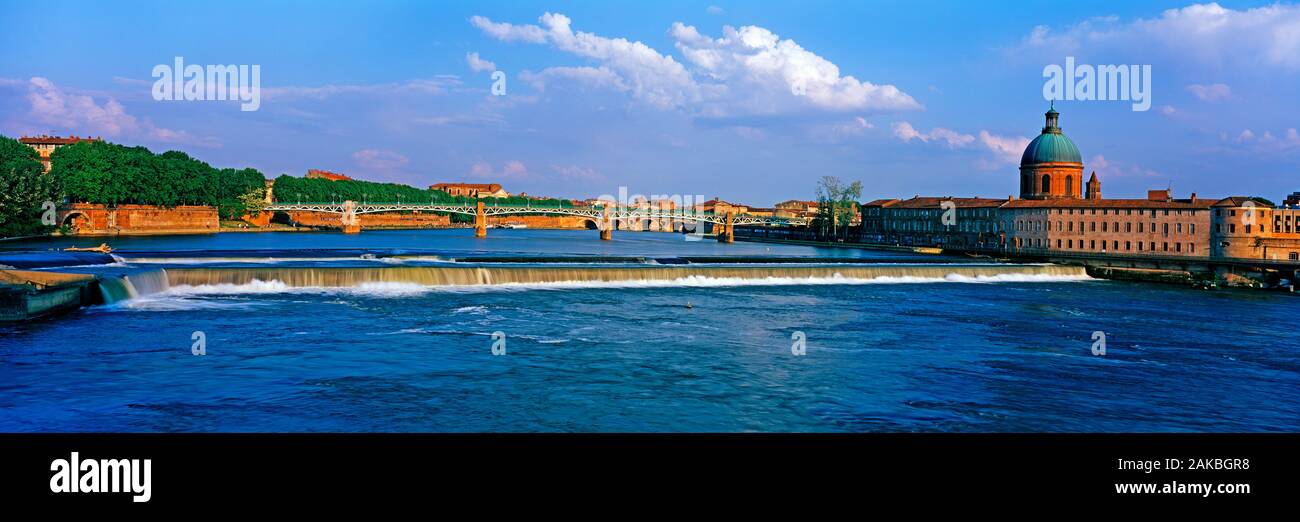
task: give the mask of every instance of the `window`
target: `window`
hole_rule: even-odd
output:
[[[1126,241],[1125,244],[1124,250],[1126,251],[1130,251],[1131,249],[1131,241]]]
[[[1051,192],[1051,182],[1050,175],[1042,175],[1041,184],[1042,182],[1041,188],[1041,192]]]
[[[1300,260],[1300,252],[1290,252],[1288,256],[1289,260],[1294,261]]]

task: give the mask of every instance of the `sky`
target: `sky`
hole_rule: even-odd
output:
[[[1258,195],[1276,201],[1300,188],[1300,4],[1253,2],[858,1],[452,2],[413,1],[33,2],[2,0],[7,19],[28,20],[23,31],[0,31],[0,135],[96,135],[116,143],[184,151],[217,167],[254,167],[271,177],[322,168],[362,179],[425,186],[438,182],[500,182],[510,192],[576,198],[628,193],[716,197],[760,207],[789,199],[813,199],[820,176],[863,182],[862,200],[919,195],[1003,197],[1017,193],[1019,154],[1043,126],[1045,67],[1065,64],[1150,66],[1150,110],[1137,111],[1125,100],[1058,101],[1062,128],[1081,150],[1087,172],[1097,171],[1106,197],[1143,197],[1147,189],[1172,187],[1176,196]],[[171,66],[178,56],[188,65],[258,65],[261,104],[245,112],[238,101],[155,99],[155,66]]]

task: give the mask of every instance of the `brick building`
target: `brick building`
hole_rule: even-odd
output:
[[[494,183],[481,184],[467,183],[439,183],[430,186],[429,189],[442,191],[454,196],[465,196],[479,198],[493,197],[498,198],[510,197],[509,193],[503,190],[502,185]]]
[[[882,199],[863,204],[862,241],[895,245],[932,246],[963,250],[989,250],[1028,254],[1103,254],[1129,257],[1226,258],[1300,261],[1300,197],[1279,207],[1263,199],[1247,197],[1201,198],[1195,193],[1184,199],[1175,198],[1170,189],[1149,190],[1145,199],[1103,199],[1101,181],[1094,171],[1085,183],[1081,153],[1059,126],[1059,113],[1052,108],[1046,114],[1046,124],[1022,155],[1020,169],[1020,195],[1003,200],[918,196],[908,200]]]
[[[306,173],[306,178],[315,179],[325,179],[335,181],[354,180],[350,177],[342,174],[329,171],[316,169],[311,169]]]

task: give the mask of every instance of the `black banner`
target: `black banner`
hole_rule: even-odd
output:
[[[311,501],[365,505],[427,502],[432,496],[451,501],[534,498],[551,503],[595,494],[604,499],[705,499],[726,491],[744,491],[781,504],[844,495],[886,502],[964,498],[991,500],[1021,499],[1198,506],[1250,504],[1287,499],[1295,492],[1296,435],[1096,435],[890,434],[840,435],[522,435],[313,434],[17,434],[0,436],[5,470],[0,488],[5,504],[39,504],[152,509],[163,506],[287,504]]]

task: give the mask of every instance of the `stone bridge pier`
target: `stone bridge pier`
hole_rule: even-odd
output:
[[[356,211],[356,205],[354,201],[349,200],[344,202],[343,211],[341,218],[342,231],[346,234],[358,234],[361,230],[360,219]]]
[[[479,200],[476,205],[475,218],[475,238],[485,238],[487,235],[487,219],[485,213],[483,200]]]
[[[612,240],[612,234],[614,227],[614,223],[608,206],[604,207],[603,216],[600,222],[597,223],[600,234],[600,240]]]
[[[730,212],[725,214],[724,222],[717,226],[716,238],[718,242],[727,243],[734,243],[734,214]]]

